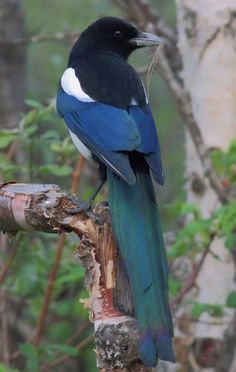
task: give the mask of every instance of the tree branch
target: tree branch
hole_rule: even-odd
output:
[[[59,357],[54,361],[46,365],[41,367],[40,370],[41,371],[48,371],[52,370],[52,368],[58,365],[62,364],[71,358],[72,358],[72,356],[66,355],[65,356]],[[94,336],[90,335],[85,338],[85,339],[80,342],[75,346],[77,350],[78,351],[79,351],[84,347],[86,346],[92,341],[93,337]]]
[[[110,225],[108,208],[102,205],[94,208],[93,212],[103,221],[101,225],[95,224],[84,212],[75,216],[68,214],[66,210],[75,208],[74,199],[69,195],[62,192],[57,185],[40,185],[9,183],[0,186],[0,230],[7,232],[14,233],[20,230],[49,232],[50,233],[75,232],[80,239],[80,243],[74,255],[84,266],[86,271],[85,284],[90,294],[90,318],[94,324],[97,361],[99,368],[106,370],[123,370],[135,371],[142,370],[146,372],[151,370],[143,367],[139,360],[137,343],[138,339],[137,323],[133,316],[133,307],[132,298],[127,278],[122,268],[121,260],[114,241]],[[39,337],[42,329],[41,322],[37,329]]]
[[[0,286],[1,286],[5,279],[10,269],[15,257],[19,247],[19,239],[15,244],[10,253],[8,258],[7,259],[5,265],[4,263],[0,273]]]
[[[173,309],[179,305],[180,305],[187,293],[196,285],[196,281],[202,267],[209,252],[210,248],[210,244],[212,243],[213,237],[213,235],[207,248],[204,250],[200,259],[196,265],[191,276],[184,287],[183,287],[175,298],[171,301],[170,305],[171,309]]]
[[[17,38],[9,40],[7,39],[3,40],[5,39],[0,40],[0,46],[8,46],[25,45],[31,43],[35,43],[53,41],[66,41],[66,40],[70,41],[76,38],[78,38],[79,34],[79,32],[73,31],[70,32],[64,33],[57,33],[49,35],[42,35],[24,36]]]
[[[59,266],[64,245],[65,245],[65,241],[66,237],[65,233],[64,233],[60,235],[57,245],[56,249],[55,258],[53,264],[48,281],[48,284],[46,292],[42,309],[41,309],[37,324],[34,338],[33,343],[34,346],[37,347],[39,346],[44,329],[45,322],[51,298],[57,273]]]

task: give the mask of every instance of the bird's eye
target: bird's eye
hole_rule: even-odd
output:
[[[113,35],[114,35],[115,38],[122,38],[123,37],[123,33],[119,30],[116,30]]]

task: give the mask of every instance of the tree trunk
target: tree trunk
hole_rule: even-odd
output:
[[[20,112],[23,108],[25,92],[25,51],[22,45],[14,46],[5,44],[1,45],[0,66],[0,128],[9,129],[17,128],[20,117]],[[1,0],[0,7],[0,41],[2,42],[14,39],[24,34],[24,20],[21,0]],[[5,292],[3,288],[0,292],[0,306],[1,310],[0,331],[0,359],[9,365],[9,355],[12,342],[5,310],[8,306]],[[0,232],[0,249],[3,255],[7,256],[9,247],[8,240]],[[19,163],[22,158],[22,154],[18,151],[18,157],[17,162]],[[0,270],[2,268],[0,263]]]
[[[24,103],[25,89],[25,51],[23,45],[8,45],[6,44],[1,46],[0,79],[0,127],[11,129],[18,127],[19,114],[22,109]],[[21,37],[24,33],[24,22],[22,4],[21,0],[2,0],[0,7],[0,41],[6,41]]]
[[[182,75],[185,87],[191,98],[193,114],[201,131],[207,149],[215,149],[226,150],[232,139],[236,137],[236,52],[235,43],[236,21],[236,0],[176,0],[178,21],[179,47],[183,62],[183,70]],[[222,240],[215,238],[211,246],[211,252],[215,255],[209,254],[206,259],[197,280],[198,292],[195,300],[202,303],[219,304],[225,304],[226,297],[230,290],[235,290],[234,273],[234,266],[231,254],[225,248]],[[200,321],[192,329],[194,348],[194,357],[200,367],[214,369],[217,363],[216,352],[220,350],[227,324],[232,317],[232,313],[228,311],[220,321],[205,313],[200,317]],[[219,199],[204,176],[204,170],[192,140],[187,133],[186,150],[186,172],[188,181],[187,190],[187,196],[188,202],[198,204],[204,217],[209,217],[219,204]],[[203,187],[199,193],[194,186],[195,179],[200,180]],[[208,321],[219,323],[215,325],[206,325]],[[201,351],[209,346],[204,356]]]

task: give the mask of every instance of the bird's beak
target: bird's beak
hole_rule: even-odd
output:
[[[159,37],[153,34],[144,32],[139,32],[138,36],[129,40],[129,43],[138,47],[153,46],[161,45],[164,43],[162,39]]]

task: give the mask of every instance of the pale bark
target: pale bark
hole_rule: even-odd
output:
[[[227,149],[232,139],[236,137],[236,68],[235,32],[236,28],[236,0],[176,0],[178,19],[179,47],[183,61],[183,68],[182,75],[185,87],[191,98],[193,114],[201,131],[207,149],[216,148],[223,150]],[[203,303],[218,304],[225,304],[226,297],[230,290],[235,290],[234,273],[235,269],[231,254],[225,248],[222,240],[214,239],[210,250],[220,258],[216,259],[213,255],[208,255],[197,280],[198,290],[196,300]],[[187,133],[186,152],[186,171],[189,181],[187,188],[188,202],[197,204],[205,217],[209,217],[214,210],[219,206],[219,200],[217,195],[209,185],[208,180],[203,177],[205,172],[192,140]],[[197,323],[192,331],[196,339],[207,338],[222,340],[228,322],[232,317],[232,313],[228,311],[218,325],[208,325],[204,323]],[[204,182],[205,187],[202,193],[193,192],[191,180],[196,175]],[[200,321],[207,321],[218,320],[207,314],[201,316]]]
[[[42,231],[50,233],[74,232],[80,239],[80,243],[74,254],[74,258],[83,263],[85,270],[85,283],[90,295],[90,300],[84,301],[84,306],[90,310],[90,320],[94,323],[96,352],[98,367],[105,371],[113,370],[119,372],[131,371],[150,372],[151,368],[145,368],[140,361],[138,354],[138,337],[137,322],[134,316],[132,298],[127,277],[123,269],[120,258],[112,233],[110,225],[109,211],[107,207],[102,205],[95,207],[93,211],[101,223],[96,223],[85,213],[74,215],[69,212],[76,206],[74,198],[63,192],[55,185],[41,185],[9,183],[0,185],[0,230],[12,234],[22,230],[29,231]]]

